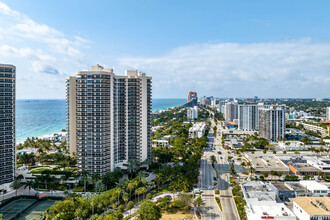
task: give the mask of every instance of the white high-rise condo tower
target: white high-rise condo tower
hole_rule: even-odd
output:
[[[16,156],[15,152],[16,146],[15,147],[16,139],[15,130],[16,124],[15,119],[16,87],[16,67],[12,65],[0,64],[0,189],[8,189],[10,185],[14,180],[16,165]]]
[[[78,159],[78,171],[87,170],[90,174],[97,173],[103,175],[117,167],[121,167],[129,160],[137,160],[141,162],[151,156],[151,78],[144,73],[140,73],[136,70],[132,71],[126,71],[124,76],[114,74],[112,69],[104,69],[101,65],[92,66],[92,70],[85,70],[78,72],[77,76],[72,76],[67,79],[67,125],[68,137],[67,144],[71,154],[76,154]]]
[[[330,107],[327,107],[326,110],[326,119],[327,121],[330,120]]]
[[[260,104],[243,104],[238,106],[238,129],[244,131],[255,131],[259,130],[259,113],[260,109],[265,109],[270,108],[273,106],[271,105],[265,105],[262,103],[258,103]],[[279,109],[283,109],[285,110],[286,105],[277,105],[276,108]]]

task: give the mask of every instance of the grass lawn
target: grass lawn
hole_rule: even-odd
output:
[[[193,219],[193,216],[191,212],[189,211],[177,211],[176,213],[168,212],[163,212],[162,215],[161,220],[170,220],[168,219],[175,220],[179,220],[179,219],[183,220],[185,218],[189,218],[191,220]]]

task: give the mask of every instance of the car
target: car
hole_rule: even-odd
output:
[[[164,197],[172,198],[172,196],[168,195],[167,195]]]
[[[218,179],[215,177],[213,177],[213,180],[216,181]]]
[[[216,152],[219,154],[222,154],[221,151]]]
[[[221,156],[220,159],[223,159]]]

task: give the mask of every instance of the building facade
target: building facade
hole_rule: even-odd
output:
[[[69,77],[67,80],[67,112],[68,148],[72,151],[71,154],[76,153],[78,160],[78,171],[87,170],[90,174],[97,173],[103,175],[117,167],[123,166],[129,160],[137,160],[141,162],[151,156],[151,78],[142,73],[135,71],[126,71],[125,76],[115,75],[112,69],[104,69],[101,65],[92,66],[92,70],[88,70],[80,71],[75,78]]]
[[[191,90],[188,94],[187,98],[187,102],[189,102],[194,99],[197,99],[197,93],[192,91]]]
[[[198,106],[193,106],[195,107],[189,108],[187,110],[187,119],[190,120],[198,119]]]
[[[330,120],[330,107],[327,107],[326,110],[326,120]]]
[[[0,124],[0,189],[7,189],[14,180],[15,175],[16,163],[16,155],[15,151],[16,147],[16,135],[15,131],[16,125],[15,117],[16,113],[16,109],[15,105],[16,101],[16,67],[12,65],[0,64]]]
[[[225,103],[224,111],[225,109],[224,116],[226,121],[231,121],[231,122],[235,120],[236,119],[238,119],[238,103],[236,102],[229,102]]]
[[[285,126],[286,128],[285,121],[285,110],[276,108],[276,106],[274,106],[268,109],[260,109],[259,112],[259,123],[258,121],[259,127],[259,133],[260,137],[275,141],[278,139],[284,139],[285,137]]]
[[[260,103],[256,105],[239,105],[238,108],[238,128],[243,131],[255,131],[259,130],[259,110],[262,109],[272,108],[272,105],[265,105],[262,103]],[[286,105],[277,105],[276,108],[279,109],[283,109],[285,110]]]

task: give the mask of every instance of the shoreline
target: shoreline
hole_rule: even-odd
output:
[[[182,106],[183,105],[187,102],[186,101],[184,98],[156,98],[158,99],[153,99],[153,103],[157,100],[165,100],[163,101],[170,100],[182,100],[182,103],[174,104],[169,106],[162,106],[162,103],[157,104],[159,105],[154,105],[156,106],[160,105],[157,110],[151,110],[152,114],[166,110],[171,109]],[[56,131],[50,132],[40,135],[36,136],[32,136],[30,135],[18,141],[16,141],[16,145],[21,144],[22,144],[29,138],[35,137],[36,138],[41,139],[54,136],[54,134],[58,134],[62,132],[62,129],[66,129],[67,128],[62,128]],[[24,102],[38,103],[39,101],[41,102],[50,101],[52,102],[57,101],[65,101],[65,99],[17,99],[17,101]]]
[[[35,137],[33,136],[35,138],[41,139],[53,137],[55,134],[68,133],[65,131],[66,132],[60,131],[56,132],[50,133]],[[16,143],[16,145],[20,144],[24,144],[24,142],[28,139],[26,138],[30,138],[31,140],[32,136],[25,138],[24,140]]]

